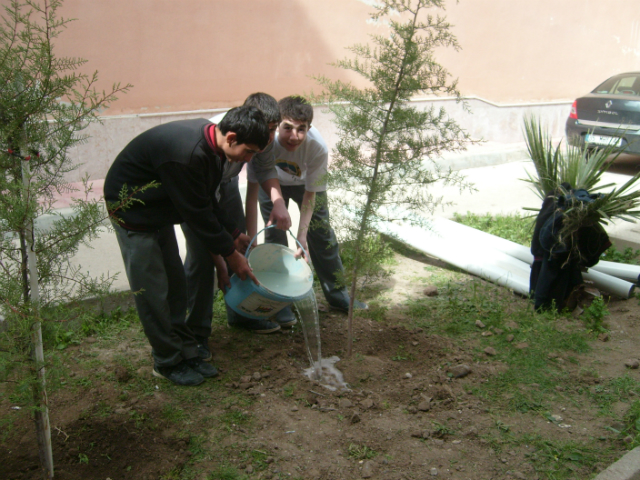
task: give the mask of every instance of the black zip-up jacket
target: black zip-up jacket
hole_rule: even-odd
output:
[[[204,119],[176,121],[153,127],[134,138],[119,154],[110,168],[104,183],[104,195],[110,212],[121,220],[118,224],[128,230],[152,231],[167,225],[186,222],[212,253],[226,256],[234,252],[233,234],[237,233],[236,225],[220,208],[216,195],[222,176],[226,159],[219,156],[211,147],[205,137],[205,128],[211,123]],[[126,184],[127,196],[154,180],[161,186],[136,193],[131,197],[143,202],[134,201],[128,208],[113,208],[119,201],[119,195]]]

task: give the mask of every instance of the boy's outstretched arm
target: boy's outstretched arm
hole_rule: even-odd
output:
[[[307,233],[313,213],[315,204],[315,197],[316,193],[305,190],[300,210],[300,220],[297,238],[305,251],[308,251],[307,240]],[[301,247],[299,247],[295,255],[296,258],[304,257],[308,263],[310,259],[306,257]]]
[[[273,204],[273,208],[269,219],[267,225],[275,224],[279,230],[288,230],[291,226],[291,219],[288,211],[285,205],[284,199],[281,191],[279,182],[277,178],[271,178],[263,182],[262,185],[263,190],[268,194]]]
[[[218,282],[218,286],[224,293],[231,285],[227,266],[222,256],[218,255],[212,254],[212,256],[215,267]]]

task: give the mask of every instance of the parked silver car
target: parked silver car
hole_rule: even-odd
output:
[[[566,123],[566,133],[569,144],[579,147],[595,148],[612,146],[618,149],[624,149],[626,153],[640,154],[640,72],[631,72],[617,75],[608,79],[590,93],[574,101],[569,117]]]

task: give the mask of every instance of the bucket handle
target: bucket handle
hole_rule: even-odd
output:
[[[249,245],[245,253],[245,257],[248,258],[248,256],[251,250],[251,248],[258,235],[268,229],[277,227],[275,226],[277,225],[269,225],[271,226],[267,226],[261,230],[254,236]],[[300,248],[301,248],[304,253],[306,258],[309,259],[309,257],[308,253],[297,239],[295,235],[288,229],[287,231],[292,237]]]

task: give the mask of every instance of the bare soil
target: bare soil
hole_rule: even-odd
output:
[[[509,367],[498,358],[486,355],[483,330],[457,339],[410,327],[403,305],[407,299],[423,298],[431,275],[446,273],[437,262],[425,258],[413,259],[399,256],[394,274],[381,291],[388,309],[383,319],[356,318],[355,355],[344,360],[347,315],[320,308],[323,357],[336,355],[344,359],[337,364],[351,388],[345,392],[333,392],[304,377],[302,371],[309,366],[300,328],[264,337],[217,326],[209,342],[221,375],[196,388],[178,388],[151,376],[150,349],[136,324],[115,339],[91,338],[63,352],[65,386],[50,393],[50,413],[57,480],[220,478],[274,479],[278,478],[319,479],[522,479],[553,478],[539,464],[543,451],[525,439],[541,438],[556,442],[602,446],[602,460],[593,464],[575,462],[574,480],[590,478],[628,449],[609,427],[620,421],[633,398],[616,403],[611,414],[603,416],[592,403],[575,400],[574,387],[560,388],[548,400],[547,414],[537,411],[521,412],[488,401],[478,394],[483,384]],[[625,368],[625,360],[638,357],[637,337],[640,332],[640,307],[636,298],[627,301],[611,300],[608,337],[593,338],[591,352],[566,359],[563,354],[550,356],[549,367],[565,372],[569,386],[578,378],[587,391],[625,374],[640,382],[639,370]],[[4,396],[0,396],[1,417],[16,417],[0,443],[0,479],[21,480],[42,478],[33,423]],[[513,309],[525,308],[525,300],[504,292]],[[517,341],[517,326],[493,335],[516,334],[510,348],[526,350]],[[564,329],[582,328],[579,320],[566,319]],[[463,376],[455,367],[467,365],[471,373]],[[537,384],[517,386],[522,391],[536,390]]]

